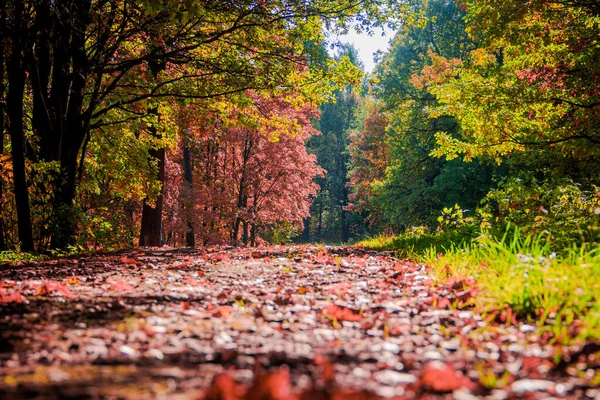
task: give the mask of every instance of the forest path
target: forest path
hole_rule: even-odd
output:
[[[246,389],[246,399],[289,399],[303,394],[303,399],[450,398],[466,400],[476,398],[598,398],[600,392],[590,387],[585,366],[577,365],[575,355],[600,349],[563,349],[548,344],[534,326],[518,322],[509,325],[487,322],[470,308],[450,309],[450,303],[464,303],[477,292],[470,280],[455,281],[450,285],[434,285],[426,266],[361,249],[308,246],[277,246],[266,249],[146,250],[45,261],[14,266],[0,266],[0,398],[153,398],[186,399],[204,398],[215,376],[226,370],[208,394],[209,399],[236,399]],[[573,364],[552,362],[557,352],[573,352]]]

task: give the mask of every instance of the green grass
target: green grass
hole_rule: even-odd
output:
[[[483,313],[491,317],[509,313],[538,326],[551,334],[552,339],[563,344],[575,339],[600,340],[600,252],[600,248],[568,248],[554,253],[547,235],[529,236],[522,234],[516,229],[500,238],[483,235],[477,238],[450,243],[439,240],[448,238],[439,236],[429,239],[429,248],[426,244],[428,237],[419,238],[420,242],[403,237],[385,239],[381,238],[363,242],[365,246],[398,251],[401,255],[412,251],[412,257],[425,262],[432,267],[433,273],[437,281],[444,282],[457,277],[471,277],[476,280],[480,292],[473,300],[473,305]],[[393,246],[407,245],[415,247],[398,249]]]
[[[380,236],[362,241],[357,244],[370,248],[380,250],[390,250],[395,252],[398,257],[403,258],[407,257],[412,258],[418,258],[422,256],[427,252],[437,250],[441,252],[448,248],[455,247],[463,247],[468,246],[477,235],[477,233],[474,227],[467,227],[444,232],[426,233],[419,234],[407,233],[395,236]]]

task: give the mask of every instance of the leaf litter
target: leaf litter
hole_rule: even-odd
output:
[[[0,398],[97,398],[252,399],[394,399],[443,398],[453,399],[566,398],[595,398],[599,397],[600,345],[591,343],[559,347],[535,326],[510,318],[500,321],[478,314],[470,300],[479,294],[476,282],[466,277],[456,277],[443,284],[433,282],[427,266],[362,249],[304,245],[250,249],[225,247],[204,250],[150,249],[0,267]]]

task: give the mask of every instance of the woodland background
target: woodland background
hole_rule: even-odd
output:
[[[500,237],[513,228],[528,235],[545,235],[556,250],[576,244],[594,248],[598,240],[600,119],[600,5],[586,0],[478,1],[354,1],[318,2],[258,1],[215,2],[122,0],[50,1],[11,0],[0,5],[0,146],[0,249],[22,252],[112,250],[138,246],[193,246],[295,241],[345,243],[373,237],[372,245],[413,251],[435,244],[459,244],[484,235]],[[385,24],[396,30],[389,52],[381,54],[375,72],[364,75],[355,48],[345,45],[332,46],[331,34],[351,28],[378,34]]]

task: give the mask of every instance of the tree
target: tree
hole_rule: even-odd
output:
[[[325,176],[317,180],[320,189],[312,208],[312,214],[318,214],[317,241],[324,238],[346,242],[350,239],[350,226],[347,209],[348,201],[348,173],[350,156],[348,150],[349,142],[349,131],[354,120],[354,113],[359,104],[358,96],[355,92],[355,86],[347,85],[346,87],[335,92],[335,99],[321,106],[321,115],[317,126],[322,134],[311,139],[309,146],[311,150],[317,157],[319,165],[328,172]],[[354,65],[362,68],[362,63],[359,58],[357,50],[351,45],[342,45],[336,57],[341,60],[346,59]],[[326,217],[325,228],[323,224],[323,219],[324,213]]]
[[[316,186],[312,181],[322,170],[316,166],[316,158],[306,152],[305,141],[317,132],[311,126],[311,118],[316,116],[316,109],[307,104],[297,104],[292,100],[286,100],[282,97],[269,98],[253,93],[248,93],[252,105],[229,108],[227,124],[218,116],[203,115],[204,122],[198,124],[198,116],[192,107],[186,111],[197,118],[186,118],[195,121],[189,128],[188,143],[191,161],[196,160],[193,164],[193,179],[181,179],[186,169],[180,167],[168,184],[179,188],[169,190],[167,197],[170,212],[168,224],[171,230],[171,238],[179,237],[182,242],[191,224],[204,244],[226,242],[233,243],[254,244],[259,236],[265,233],[265,229],[284,222],[298,224],[308,215],[311,198],[316,192]],[[188,207],[193,207],[193,213],[185,213]],[[175,205],[182,201],[186,206]],[[188,192],[190,180],[192,192]]]
[[[367,221],[372,227],[383,228],[386,224],[381,211],[372,201],[374,197],[374,189],[382,184],[385,177],[386,170],[389,160],[389,148],[386,138],[386,129],[389,123],[389,114],[382,111],[383,105],[371,98],[365,98],[361,106],[362,115],[358,113],[357,118],[364,119],[363,128],[351,132],[350,137],[351,141],[349,149],[351,157],[350,183],[352,191],[349,197],[352,203],[350,208],[356,212],[368,212]]]
[[[463,19],[465,14],[452,2],[434,0],[423,3],[418,23],[406,25],[397,33],[390,50],[377,67],[373,85],[373,94],[383,101],[390,119],[385,138],[389,151],[384,180],[377,181],[370,187],[371,207],[380,211],[388,226],[395,230],[404,229],[413,225],[435,226],[437,214],[444,207],[453,206],[457,201],[466,208],[475,207],[491,185],[492,168],[481,164],[468,165],[460,161],[451,161],[432,156],[437,137],[444,135],[451,138],[460,138],[462,134],[460,122],[441,108],[436,114],[429,111],[437,109],[442,97],[427,90],[415,77],[442,56],[459,60],[468,55],[475,46],[474,41],[467,36]]]
[[[416,81],[440,99],[440,106],[434,111],[452,115],[460,121],[463,132],[461,139],[438,134],[436,154],[451,157],[461,156],[468,160],[477,157],[487,157],[499,162],[509,157],[521,160],[529,153],[529,164],[548,163],[559,173],[589,177],[597,176],[600,135],[600,95],[596,90],[600,77],[600,49],[597,44],[600,22],[597,3],[584,1],[538,1],[524,3],[504,1],[498,2],[465,2],[468,12],[468,32],[479,41],[478,47],[463,59],[435,56],[432,63]]]

